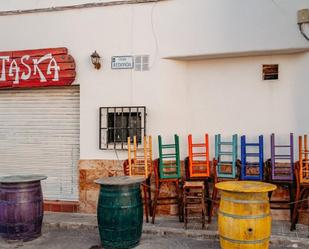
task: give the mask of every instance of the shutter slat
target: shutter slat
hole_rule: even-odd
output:
[[[62,88],[52,88],[19,90],[0,90],[0,175],[19,174],[44,174],[48,176],[47,180],[42,182],[44,198],[48,199],[71,200],[78,200],[78,173],[79,147],[79,87],[64,87]]]

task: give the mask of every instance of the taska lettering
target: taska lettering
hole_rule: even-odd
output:
[[[46,75],[53,75],[52,81],[59,81],[59,74],[60,68],[57,63],[57,62],[50,52],[39,58],[33,58],[29,55],[25,55],[21,57],[20,62],[17,62],[15,58],[11,58],[8,56],[0,56],[1,69],[0,78],[0,85],[2,81],[7,81],[9,75],[13,80],[13,84],[19,84],[21,80],[25,81],[31,78],[32,75],[38,75],[40,82],[46,82]],[[48,62],[47,70],[43,71],[40,67],[40,64],[44,62]]]

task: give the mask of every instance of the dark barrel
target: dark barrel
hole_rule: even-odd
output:
[[[142,177],[132,177],[127,176],[123,177],[119,177],[101,178],[95,182],[101,185],[97,210],[99,231],[102,245],[105,249],[113,248],[114,249],[124,249],[133,247],[139,243],[141,237],[143,221],[143,206],[140,188],[140,183],[146,180]]]
[[[0,234],[4,239],[11,240],[19,240],[28,241],[36,238],[41,235],[41,231],[43,216],[43,198],[40,180],[46,179],[46,176],[33,175],[29,176],[16,176],[0,177]]]

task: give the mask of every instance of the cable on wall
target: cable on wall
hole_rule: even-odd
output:
[[[305,39],[309,41],[309,36],[305,33],[303,29],[303,24],[305,23],[300,23],[298,24],[300,32],[305,38]]]

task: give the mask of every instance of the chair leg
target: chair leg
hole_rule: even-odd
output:
[[[211,217],[210,219],[211,214],[210,212],[211,204],[212,200],[211,202],[210,197],[209,185],[208,180],[205,180],[204,183],[206,192],[205,190],[206,197],[207,209],[208,223],[210,223]]]
[[[206,212],[205,203],[204,194],[204,190],[203,188],[202,199],[201,203],[202,207],[202,229],[205,229],[205,216]]]
[[[184,221],[184,228],[187,229],[188,218],[187,207],[187,200],[186,196],[187,197],[186,193],[186,189],[184,189],[183,197],[183,201],[184,205],[183,205]]]
[[[148,207],[150,216],[152,216],[152,203],[151,188],[151,180],[149,176],[146,180],[146,184],[148,187],[148,202],[149,200]]]
[[[180,190],[179,183],[179,181],[175,181],[175,185],[177,197],[178,210],[179,222],[182,222],[183,220],[182,202]]]
[[[213,213],[214,206],[217,199],[217,193],[218,191],[214,185],[214,187],[212,197],[212,201],[211,203],[210,210],[209,223],[211,223],[211,221]]]
[[[299,204],[298,202],[300,198],[300,190],[298,186],[296,190],[295,203],[293,213],[291,221],[291,225],[290,230],[292,231],[296,229],[297,220],[298,212],[298,208]]]
[[[147,186],[144,184],[143,185],[144,202],[144,207],[145,211],[146,223],[150,222],[149,221],[148,208],[148,204],[149,200],[148,202],[147,190]]]
[[[159,196],[161,184],[159,182],[159,185],[155,187],[158,187],[156,188],[154,198],[152,212],[153,212],[152,215],[152,224],[154,224],[155,220],[156,211],[158,198]]]
[[[295,205],[294,203],[295,199],[294,196],[293,185],[291,184],[288,185],[289,190],[290,200],[290,222],[292,222],[292,218]]]

